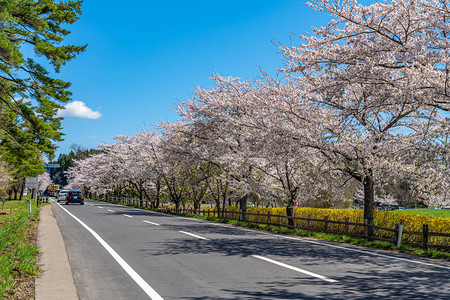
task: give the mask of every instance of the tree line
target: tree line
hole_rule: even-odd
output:
[[[24,0],[0,0],[0,197],[7,193],[22,197],[26,177],[34,177],[44,172],[44,159],[52,160],[56,149],[55,141],[62,141],[61,118],[56,115],[61,106],[71,99],[70,83],[57,78],[56,74],[68,62],[85,50],[86,46],[80,46],[63,43],[64,39],[70,32],[65,25],[73,23],[80,18],[82,1]]]
[[[450,82],[449,3],[424,0],[418,1],[401,0],[363,5],[353,1],[309,1],[310,8],[328,13],[332,19],[327,25],[299,36],[298,45],[280,46],[285,64],[274,79],[265,73],[252,81],[213,74],[214,87],[207,89],[197,87],[193,98],[178,102],[176,109],[179,120],[159,124],[154,131],[145,130],[133,136],[118,136],[115,143],[106,143],[98,146],[102,152],[76,162],[68,172],[71,185],[84,188],[89,193],[122,195],[129,193],[152,201],[158,207],[162,194],[173,200],[178,208],[184,201],[192,201],[196,207],[206,197],[214,201],[218,210],[235,202],[246,203],[246,199],[287,206],[287,216],[292,215],[293,205],[322,202],[332,207],[352,198],[351,189],[359,186],[363,195],[364,217],[373,225],[376,199],[390,199],[389,187],[407,185],[411,197],[440,206],[449,205],[449,186]]]

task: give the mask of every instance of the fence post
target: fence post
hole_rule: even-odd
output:
[[[251,222],[250,210],[247,210],[246,219],[246,221]]]
[[[293,229],[296,229],[296,221],[297,221],[296,217],[296,213],[294,213],[293,220]]]
[[[282,225],[282,214],[283,213],[279,212],[279,225],[280,229]]]
[[[257,211],[257,222],[259,225],[260,221],[260,213],[258,209]]]
[[[328,230],[328,215],[324,217],[324,232],[327,232]]]
[[[398,241],[399,224],[397,222],[395,225],[394,231],[395,229],[394,236],[394,245],[397,245]]]
[[[368,227],[369,223],[368,225],[368,219],[364,219],[364,239],[367,241],[369,237],[369,233],[367,232],[369,232]]]
[[[345,219],[345,233],[348,234],[349,228],[349,223],[348,225],[349,219],[347,216]]]
[[[423,249],[424,251],[428,251],[428,241],[429,237],[428,232],[429,234],[429,228],[428,224],[423,224],[423,238],[422,236]]]
[[[227,208],[224,208],[224,219],[227,219]]]
[[[271,214],[269,210],[267,218],[267,225],[270,225],[270,220],[271,222],[270,218],[271,220]]]
[[[310,228],[311,228],[310,224],[311,220],[311,214],[308,214],[307,227]]]
[[[398,234],[397,243],[397,247],[400,247],[401,244],[402,232],[403,225],[404,219],[402,219],[401,218],[400,223],[398,226]]]

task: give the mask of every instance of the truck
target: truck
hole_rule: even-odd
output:
[[[59,189],[59,185],[55,184],[50,184],[48,188],[48,195],[52,197],[56,195],[53,194],[56,192],[54,191]]]

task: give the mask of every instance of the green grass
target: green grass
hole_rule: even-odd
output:
[[[36,257],[38,253],[38,248],[34,245],[30,244],[27,238],[30,232],[36,225],[39,215],[39,211],[37,205],[32,205],[32,211],[30,215],[29,210],[28,201],[24,200],[20,201],[6,201],[4,210],[0,212],[0,299],[5,299],[13,297],[15,286],[19,278],[28,277],[35,277],[39,272],[39,267],[37,266]]]
[[[414,214],[421,215],[436,217],[450,218],[450,209],[406,209],[408,210],[403,210],[400,212],[405,213],[410,213]]]

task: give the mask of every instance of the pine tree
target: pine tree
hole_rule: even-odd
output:
[[[56,117],[58,109],[62,108],[61,104],[71,100],[70,83],[52,77],[46,66],[52,67],[57,74],[61,67],[80,53],[85,50],[86,46],[62,45],[64,39],[70,32],[62,26],[73,23],[80,17],[82,1],[69,1],[63,2],[52,0],[0,0],[0,152],[6,161],[17,168],[21,176],[32,176],[43,172],[42,158],[43,154],[53,158],[56,147],[54,142],[62,140],[61,125],[61,118]],[[33,50],[34,54],[29,55]]]

